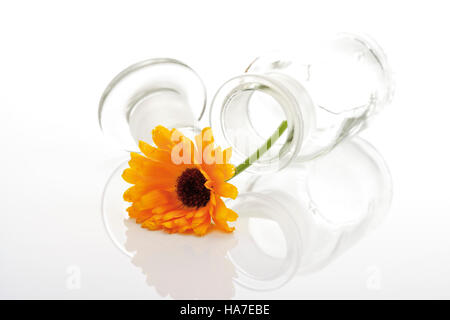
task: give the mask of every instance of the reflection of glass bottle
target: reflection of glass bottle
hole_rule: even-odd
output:
[[[368,38],[346,34],[341,34],[327,45],[309,48],[291,58],[280,55],[260,57],[254,60],[243,74],[228,81],[218,90],[211,105],[210,122],[219,144],[233,146],[233,163],[240,163],[245,159],[271,135],[282,121],[286,120],[288,125],[285,133],[248,171],[265,172],[287,166],[293,159],[302,161],[314,158],[329,151],[344,138],[354,134],[364,128],[370,118],[391,100],[393,92],[391,73],[384,54],[377,44]]]
[[[151,132],[154,127],[161,125],[171,128],[177,128],[187,134],[197,130],[198,126],[197,122],[202,116],[206,103],[206,92],[203,82],[191,68],[183,63],[173,59],[162,58],[143,61],[130,66],[117,75],[106,88],[101,98],[99,106],[99,120],[101,128],[106,134],[119,143],[122,148],[128,151],[137,151],[137,143],[139,139],[152,144]]]
[[[263,175],[255,175],[241,181],[239,198],[226,202],[228,206],[239,214],[234,234],[214,232],[204,237],[151,232],[128,220],[122,196],[128,185],[120,176],[127,163],[123,163],[114,171],[105,186],[102,199],[102,215],[106,230],[115,245],[143,270],[150,285],[155,287],[161,294],[181,298],[231,298],[234,294],[233,281],[253,290],[270,290],[282,286],[296,274],[314,271],[323,267],[344,252],[380,223],[390,207],[392,188],[389,171],[381,156],[364,140],[356,137],[345,141],[325,156],[306,162],[296,162],[281,172]],[[193,290],[191,281],[194,277],[197,281],[197,290]],[[173,277],[175,273],[182,278]]]
[[[384,161],[374,148],[362,139],[354,138],[344,142],[327,155],[309,162],[295,162],[281,172],[255,176],[236,200],[230,202],[230,208],[240,213],[235,232],[240,243],[228,253],[238,272],[237,281],[245,286],[256,289],[266,289],[278,287],[290,279],[294,274],[312,272],[324,267],[334,259],[347,250],[381,222],[390,207],[392,192],[390,174]]]

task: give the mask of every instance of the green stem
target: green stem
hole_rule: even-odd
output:
[[[230,179],[232,179],[245,170],[249,167],[250,167],[253,162],[258,160],[267,151],[271,148],[273,143],[275,143],[278,139],[284,132],[287,128],[287,122],[288,121],[284,120],[275,131],[269,139],[242,163],[237,166],[235,172],[234,176]]]

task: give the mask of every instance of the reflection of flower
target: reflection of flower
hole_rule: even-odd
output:
[[[235,293],[233,280],[236,276],[233,264],[227,257],[229,250],[235,246],[237,241],[234,236],[226,236],[222,233],[211,232],[208,238],[190,237],[183,235],[170,236],[164,233],[149,233],[144,231],[131,221],[125,220],[126,229],[126,250],[133,253],[132,263],[141,269],[145,276],[148,285],[154,287],[161,296],[169,296],[176,299],[228,299],[233,297]]]
[[[229,163],[231,155],[231,148],[222,151],[220,147],[214,148],[214,141],[211,129],[206,127],[195,139],[197,147],[187,138],[175,129],[170,130],[159,125],[152,132],[153,140],[157,147],[152,146],[142,141],[138,145],[143,154],[131,153],[130,167],[125,170],[122,176],[124,180],[135,185],[124,192],[124,199],[132,204],[127,210],[130,217],[134,218],[145,228],[152,230],[163,229],[169,232],[186,232],[192,230],[198,235],[203,235],[208,231],[212,219],[218,228],[229,233],[235,229],[230,227],[227,222],[236,220],[237,214],[226,207],[221,197],[236,198],[238,193],[237,188],[226,181],[235,175],[235,166]]]

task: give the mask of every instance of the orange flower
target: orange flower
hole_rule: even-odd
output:
[[[237,220],[237,214],[226,207],[221,197],[231,198],[235,199],[238,194],[237,188],[226,181],[235,175],[235,168],[229,161],[231,154],[231,148],[222,151],[220,147],[214,148],[214,139],[210,128],[203,129],[201,134],[195,137],[197,146],[175,129],[171,130],[159,125],[152,132],[154,142],[157,147],[152,146],[142,141],[139,142],[139,147],[143,154],[131,153],[130,168],[125,169],[122,176],[125,181],[134,185],[124,193],[124,200],[133,203],[128,209],[129,217],[133,218],[145,228],[152,230],[164,229],[169,232],[186,232],[191,230],[198,235],[204,235],[210,227],[212,222],[220,229],[227,232],[232,232],[235,228],[229,227],[228,222]]]

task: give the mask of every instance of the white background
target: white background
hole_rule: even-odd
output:
[[[373,144],[388,162],[394,184],[394,197],[389,217],[379,229],[324,269],[307,277],[296,277],[280,289],[266,292],[255,292],[236,286],[233,298],[450,298],[450,133],[449,76],[450,72],[449,9],[447,1],[220,1],[1,1],[0,6],[0,198],[0,298],[161,298],[155,288],[146,284],[144,275],[112,245],[103,227],[100,214],[100,198],[106,180],[125,154],[104,138],[98,126],[97,105],[104,87],[120,70],[133,63],[147,58],[165,56],[177,58],[187,63],[199,73],[207,85],[209,98],[224,80],[241,73],[252,58],[266,51],[295,49],[306,39],[342,31],[365,32],[376,38],[386,52],[395,74],[397,86],[394,101],[362,136]],[[68,277],[73,273],[72,265],[81,272],[81,288],[67,286]],[[372,288],[366,283],[374,269],[380,274],[380,286]]]

